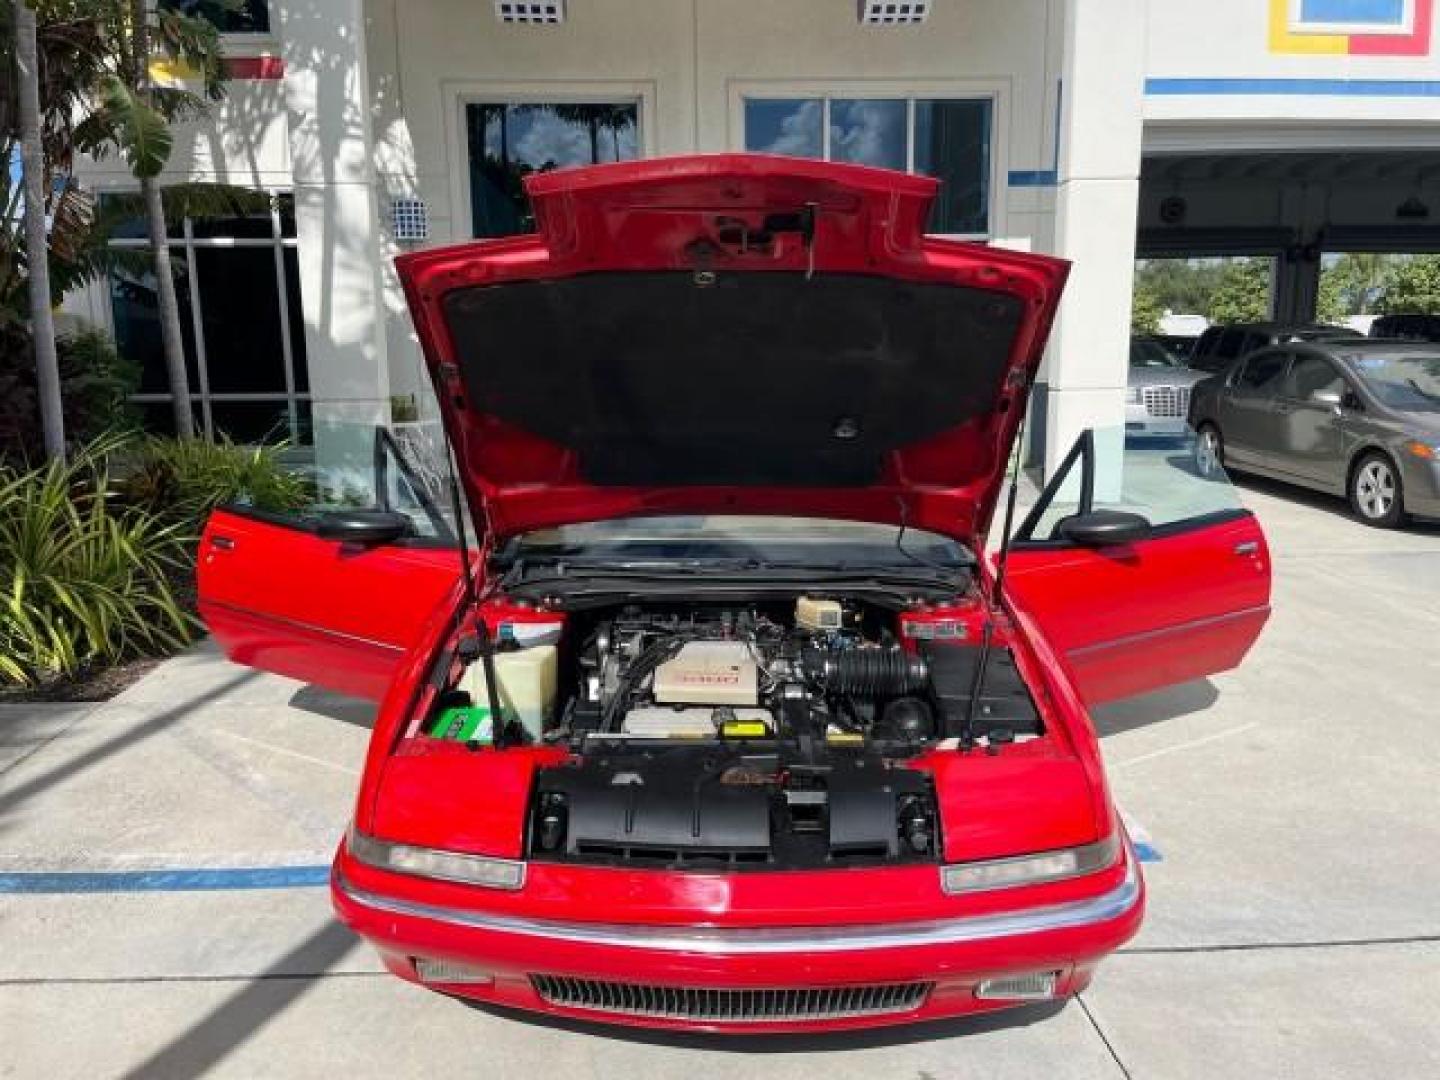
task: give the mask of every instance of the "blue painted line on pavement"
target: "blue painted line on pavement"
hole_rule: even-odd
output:
[[[1146,841],[1132,841],[1132,845],[1140,862],[1146,863],[1163,861],[1163,856],[1157,847]]]
[[[316,887],[328,884],[331,867],[327,864],[271,867],[239,868],[162,869],[95,872],[0,872],[0,894],[50,894],[206,891]]]

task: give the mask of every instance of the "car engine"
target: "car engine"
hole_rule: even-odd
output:
[[[910,862],[935,859],[938,817],[929,775],[903,763],[937,733],[925,659],[903,649],[888,630],[868,624],[865,611],[832,599],[801,598],[790,612],[774,608],[626,609],[597,624],[578,657],[583,677],[567,708],[563,728],[581,752],[566,764],[540,771],[533,807],[531,857],[619,865],[747,869]]]
[[[866,735],[921,741],[935,734],[934,711],[921,695],[929,688],[926,660],[903,650],[887,630],[868,637],[858,611],[845,608],[840,601],[801,598],[790,626],[774,616],[752,609],[665,613],[631,609],[598,626],[579,662],[587,673],[581,692],[573,699],[569,725],[576,732],[636,739],[753,738],[820,739]]]
[[[945,740],[994,748],[1039,734],[1039,716],[1007,648],[993,649],[983,679],[977,677],[982,647],[953,626],[946,640],[899,641],[895,611],[841,598],[802,596],[792,600],[753,604],[635,604],[572,616],[559,637],[536,649],[512,639],[493,659],[510,703],[544,703],[545,719],[529,730],[512,724],[506,738],[568,749],[563,760],[536,769],[528,818],[527,857],[535,860],[678,869],[791,869],[936,861],[940,849],[939,818],[930,771],[915,760]],[[556,685],[533,690],[526,680],[545,670]]]

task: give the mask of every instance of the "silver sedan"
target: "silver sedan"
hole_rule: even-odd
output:
[[[1131,340],[1125,424],[1127,438],[1175,438],[1187,433],[1186,421],[1192,386],[1207,377],[1206,373],[1186,367],[1168,350],[1157,342],[1143,338]]]
[[[1367,524],[1387,528],[1402,524],[1409,515],[1440,517],[1440,345],[1367,340],[1339,340],[1322,343],[1293,343],[1261,349],[1195,386],[1190,403],[1190,422],[1197,432],[1196,459],[1202,473],[1224,466],[1347,497],[1356,515]]]

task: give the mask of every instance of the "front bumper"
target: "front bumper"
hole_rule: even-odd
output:
[[[1426,518],[1440,518],[1440,461],[1419,459],[1407,453],[1401,448],[1396,455],[1401,464],[1401,476],[1404,508],[1407,513]]]
[[[1180,438],[1188,432],[1188,424],[1185,417],[1158,417],[1151,414],[1144,405],[1131,402],[1126,404],[1125,429],[1127,437],[1136,438]]]
[[[1126,849],[1123,873],[1102,891],[1077,899],[921,921],[856,925],[735,927],[566,922],[427,903],[356,883],[346,874],[343,851],[332,878],[332,897],[341,919],[371,942],[392,972],[417,983],[416,958],[441,961],[485,972],[491,982],[427,983],[437,989],[503,1006],[613,1023],[712,1031],[787,1031],[846,1028],[921,1021],[1024,1004],[1026,1000],[982,999],[975,994],[981,980],[1039,972],[1058,972],[1057,998],[1083,990],[1096,963],[1136,933],[1144,910],[1144,885],[1134,854]],[[558,1004],[541,996],[532,980],[534,974],[655,986],[716,989],[835,988],[923,981],[934,984],[918,1005],[897,1011],[854,1016],[724,1021],[645,1015]]]

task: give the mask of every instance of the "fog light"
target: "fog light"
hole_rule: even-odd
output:
[[[988,1000],[1043,1000],[1055,998],[1060,972],[1048,971],[984,980],[976,985],[974,993],[977,999]]]
[[[493,984],[494,976],[489,972],[452,961],[419,957],[412,958],[418,977],[426,983],[485,985]]]

